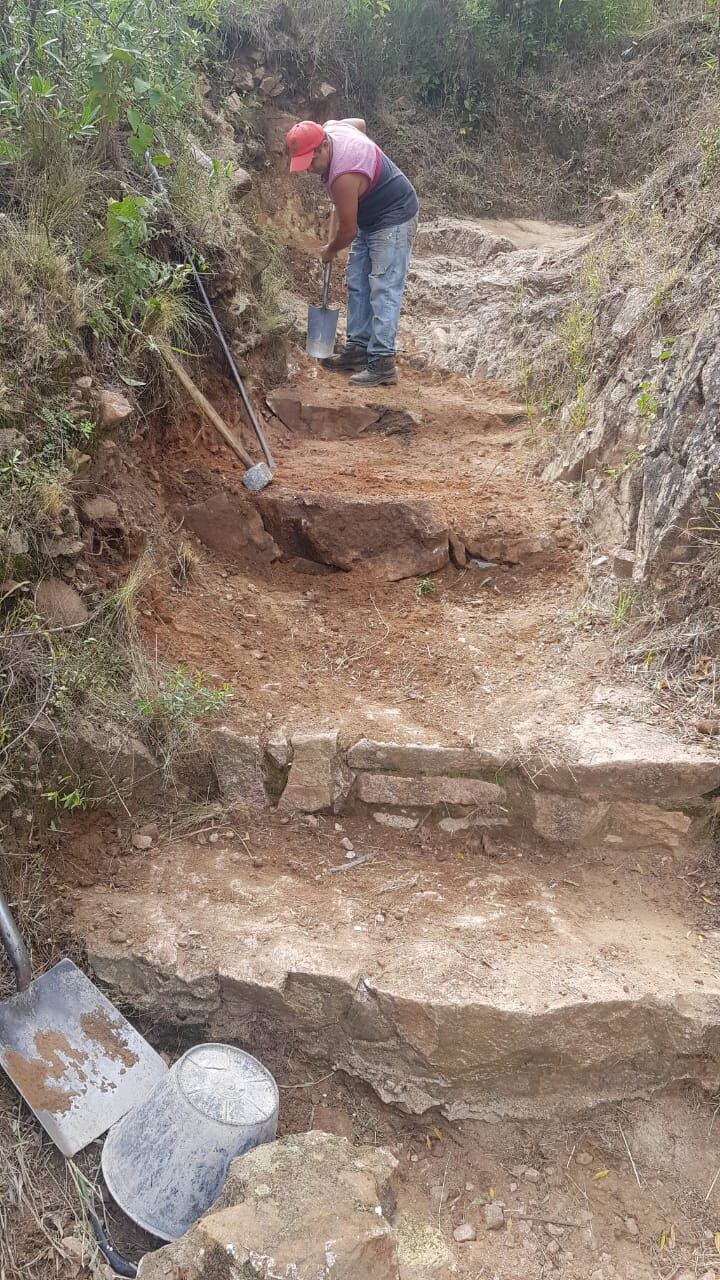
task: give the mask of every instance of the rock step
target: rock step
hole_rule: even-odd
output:
[[[494,859],[461,844],[450,859],[359,825],[346,824],[355,848],[375,855],[351,868],[337,832],[327,829],[258,828],[252,835],[254,861],[221,831],[217,844],[174,842],[149,855],[131,854],[117,877],[126,888],[97,884],[76,903],[75,926],[86,941],[90,964],[99,980],[152,1017],[154,1025],[187,1023],[196,1036],[236,1042],[274,1063],[277,1046],[292,1042],[296,1051],[368,1082],[382,1098],[416,1114],[437,1106],[450,1118],[563,1115],[687,1080],[716,1087],[720,1025],[720,934],[683,916],[668,864],[664,877],[619,869],[612,856],[566,873],[564,862],[531,864],[521,846],[502,846]]]
[[[399,437],[407,441],[417,434],[424,421],[421,404],[411,410],[385,389],[376,393],[386,397],[385,403],[347,403],[345,386],[337,378],[328,375],[328,384],[323,390],[310,393],[304,388],[281,387],[267,396],[267,404],[275,415],[293,435],[320,440],[358,439],[363,436]],[[525,406],[511,401],[489,396],[480,400],[474,412],[474,425],[477,430],[488,431],[499,426],[516,423],[525,416]],[[338,390],[344,391],[345,395],[338,395]]]
[[[315,561],[346,571],[361,569],[378,578],[393,581],[413,576],[426,576],[443,569],[449,562],[449,528],[446,519],[428,502],[336,497],[326,493],[298,492],[275,486],[258,497],[256,504],[266,530],[281,549],[288,554]]]
[[[226,725],[212,731],[209,741],[219,791],[226,805],[277,806],[285,813],[373,811],[379,824],[409,830],[428,819],[446,834],[477,828],[534,834],[549,844],[654,851],[679,850],[705,838],[717,805],[715,793],[720,784],[720,753],[679,742],[656,728],[630,722],[611,722],[588,712],[581,721],[556,730],[552,741],[534,742],[529,738],[479,747],[361,740],[346,745],[337,730],[289,733],[278,729],[267,742]]]

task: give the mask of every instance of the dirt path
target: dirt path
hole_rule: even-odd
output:
[[[390,583],[359,563],[348,573],[291,553],[277,562],[239,565],[197,542],[202,567],[186,590],[155,597],[143,625],[148,645],[169,661],[192,663],[216,678],[228,679],[235,694],[234,721],[250,728],[270,721],[298,725],[342,725],[353,731],[404,726],[420,739],[455,741],[492,736],[510,724],[529,730],[550,720],[567,721],[599,699],[651,712],[640,689],[607,694],[616,674],[610,626],[605,636],[583,611],[585,584],[570,499],[538,480],[532,443],[517,405],[499,386],[405,368],[399,387],[375,392],[371,403],[415,414],[418,420],[402,435],[366,432],[356,439],[318,439],[308,430],[290,431],[276,421],[272,444],[280,464],[269,493],[328,503],[340,496],[348,503],[383,502],[387,544],[393,546],[395,505],[422,501],[494,562],[485,568],[470,554],[465,568],[452,566]],[[239,490],[238,469],[204,434],[192,441],[190,423],[149,460],[165,477],[165,503],[179,514],[229,483]],[[357,408],[357,398],[340,378],[305,369],[293,386],[306,407]]]
[[[403,1209],[434,1220],[457,1255],[455,1274],[466,1280],[492,1275],[509,1280],[640,1280],[701,1274],[713,1257],[717,1187],[706,1196],[718,1162],[706,1148],[720,1014],[715,878],[685,837],[692,825],[680,775],[670,737],[646,769],[647,785],[623,790],[635,762],[601,748],[614,723],[651,725],[664,714],[643,687],[617,668],[612,620],[590,614],[571,493],[543,484],[523,409],[499,383],[426,366],[435,353],[432,318],[443,317],[452,364],[477,371],[477,325],[463,327],[437,282],[465,275],[463,296],[504,297],[495,340],[505,341],[517,255],[548,256],[558,290],[578,245],[566,228],[547,235],[537,224],[459,228],[444,219],[421,245],[405,328],[412,350],[397,386],[363,398],[298,354],[289,387],[269,395],[277,473],[268,491],[251,501],[233,461],[189,413],[163,442],[148,438],[142,463],[154,480],[159,517],[193,545],[199,562],[186,583],[155,585],[141,624],[149,650],[231,684],[226,727],[267,738],[271,730],[339,729],[340,739],[488,748],[530,738],[539,752],[556,737],[587,734],[583,785],[550,796],[554,823],[534,828],[530,816],[507,830],[460,805],[360,804],[354,792],[340,815],[321,803],[305,813],[240,797],[163,827],[145,854],[133,848],[130,824],[84,823],[61,843],[59,891],[98,977],[137,1008],[168,1046],[211,1036],[244,1044],[265,1059],[281,1080],[284,1131],[316,1125],[389,1143],[402,1163]],[[225,416],[239,420],[230,388],[216,381],[207,388]],[[484,1230],[484,1206],[495,1198],[506,1206],[503,1231]],[[587,826],[598,760],[600,807],[610,826]],[[479,1236],[456,1249],[452,1230],[467,1220]],[[632,816],[632,844],[611,827],[619,811]]]

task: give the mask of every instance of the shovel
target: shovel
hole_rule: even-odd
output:
[[[0,1003],[0,1064],[63,1155],[72,1157],[121,1118],[129,1110],[145,1100],[168,1071],[162,1059],[73,962],[66,958],[32,982],[27,951],[4,897],[0,893],[0,939],[15,975],[16,994]]]
[[[331,264],[326,262],[323,273],[323,289],[321,306],[308,305],[306,353],[314,358],[321,359],[328,358],[333,355],[339,314],[339,309],[327,307],[328,302],[331,272]]]

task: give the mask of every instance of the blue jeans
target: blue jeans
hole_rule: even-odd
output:
[[[352,243],[346,269],[346,279],[348,295],[347,322],[347,342],[365,348],[371,360],[395,355],[397,330],[409,263],[418,222],[417,216],[402,224],[374,232],[359,231]]]

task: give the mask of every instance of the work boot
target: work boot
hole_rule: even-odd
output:
[[[323,367],[332,371],[344,372],[362,370],[366,368],[368,360],[366,348],[350,343],[346,343],[341,352],[321,361]]]
[[[354,374],[350,379],[348,384],[354,387],[365,388],[384,385],[395,385],[397,381],[397,375],[395,357],[377,357],[368,359],[367,368],[361,372]]]

